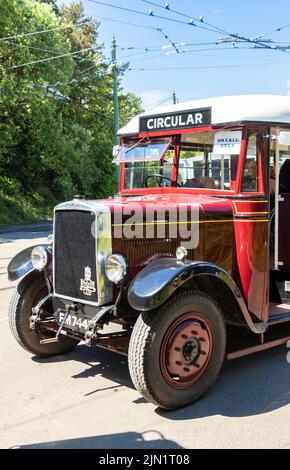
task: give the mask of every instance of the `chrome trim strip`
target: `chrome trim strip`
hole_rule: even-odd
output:
[[[83,299],[66,296],[62,294],[58,294],[54,292],[52,296],[56,297],[61,300],[68,300],[81,304],[89,305],[91,306],[98,307],[100,306],[98,302],[94,302],[85,300]]]
[[[111,213],[110,209],[106,206],[93,201],[88,201],[76,199],[74,200],[62,203],[55,207],[54,211],[53,228],[53,295],[56,297],[74,301],[85,304],[95,306],[100,306],[111,302],[113,297],[113,290],[112,283],[110,282],[105,274],[105,262],[108,256],[112,255]],[[97,284],[98,302],[93,302],[91,301],[58,294],[55,289],[55,212],[61,210],[78,210],[92,212],[95,216],[94,236],[96,241],[95,248],[97,275]]]
[[[279,183],[280,177],[279,179],[280,166],[279,168],[280,160],[279,162],[280,153],[280,149],[279,136],[280,132],[277,128],[276,130],[275,153],[275,176],[276,174],[275,181],[275,227],[274,250],[274,266],[276,270],[279,270],[279,207],[280,209],[279,202],[279,191],[280,193]]]

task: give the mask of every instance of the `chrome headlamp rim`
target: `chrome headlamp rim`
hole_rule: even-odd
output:
[[[41,246],[37,246],[32,249],[31,254],[31,261],[33,268],[39,271],[41,271],[47,266],[48,262],[48,251],[45,247]]]
[[[54,237],[54,235],[53,234],[49,234],[47,237],[47,244],[49,244],[49,245],[53,243]]]
[[[122,255],[116,254],[112,254],[106,259],[105,266],[105,272],[108,279],[112,282],[116,284],[117,284],[126,276],[127,270],[128,265],[126,260]]]
[[[186,259],[188,253],[187,249],[183,246],[182,245],[178,247],[177,246],[176,253],[176,257],[178,261],[182,261]]]

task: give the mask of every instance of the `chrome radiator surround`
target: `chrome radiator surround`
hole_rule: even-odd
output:
[[[112,284],[108,279],[105,273],[105,262],[108,256],[112,255],[112,239],[111,216],[111,210],[106,206],[98,203],[98,202],[75,199],[74,200],[62,203],[55,207],[54,211],[53,230],[53,295],[60,298],[73,301],[84,304],[96,306],[100,306],[111,302],[113,297],[113,288]],[[95,239],[95,252],[91,255],[95,257],[97,285],[97,302],[62,294],[56,291],[55,265],[56,255],[55,250],[56,246],[55,239],[55,223],[56,219],[55,215],[57,211],[67,211],[65,210],[73,211],[71,210],[89,212],[95,216],[95,221],[93,231],[93,235]]]

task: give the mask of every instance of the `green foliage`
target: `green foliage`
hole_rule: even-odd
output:
[[[115,169],[112,164],[113,124],[112,72],[104,57],[102,45],[98,43],[98,24],[84,15],[83,4],[73,3],[59,8],[54,0],[0,0],[0,37],[11,37],[0,43],[0,224],[45,217],[56,203],[70,198],[78,192],[94,198],[107,197],[115,192]],[[122,126],[133,115],[141,111],[141,100],[132,93],[122,93],[120,72],[119,84],[120,106],[120,121]],[[25,33],[62,27],[90,20],[85,26],[51,31],[44,34],[24,35]],[[36,63],[37,60],[59,56],[65,57]],[[82,53],[70,54],[88,48]]]

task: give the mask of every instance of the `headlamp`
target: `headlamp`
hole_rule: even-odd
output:
[[[37,270],[42,271],[47,264],[48,262],[48,251],[42,246],[37,246],[32,249],[31,256],[31,260],[33,267]]]
[[[126,274],[127,270],[127,263],[124,257],[115,253],[107,258],[105,265],[105,271],[107,276],[110,281],[116,283],[116,284],[122,280]]]

